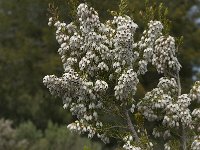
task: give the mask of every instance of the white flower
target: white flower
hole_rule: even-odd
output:
[[[159,73],[163,73],[164,70],[168,68],[179,71],[181,67],[181,66],[176,57],[176,51],[175,42],[174,38],[170,36],[166,38],[164,36],[160,36],[155,42],[155,46],[156,45],[153,53],[152,64],[156,66],[157,70]]]
[[[191,150],[200,150],[200,136],[196,136],[195,135],[194,140],[191,146]]]
[[[134,69],[131,69],[121,75],[118,80],[118,84],[116,85],[114,89],[115,89],[115,93],[116,99],[122,100],[126,100],[127,98],[130,94],[133,95],[135,94],[137,88],[136,87],[139,81],[137,77],[137,74],[132,70]]]
[[[164,146],[164,150],[171,150],[171,148],[169,144],[167,142]]]
[[[94,89],[97,91],[106,91],[108,89],[108,85],[105,81],[99,80],[98,79],[95,83],[95,85]]]

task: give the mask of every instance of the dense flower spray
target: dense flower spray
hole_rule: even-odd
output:
[[[180,133],[180,136],[182,144],[190,144],[191,150],[200,150],[200,107],[193,110],[188,109],[192,102],[196,103],[200,102],[200,83],[197,81],[189,94],[181,94],[181,88],[180,84],[179,73],[181,66],[177,58],[175,40],[172,36],[166,36],[162,34],[163,26],[161,22],[157,21],[150,21],[147,28],[143,33],[141,39],[136,43],[134,36],[138,26],[128,15],[116,16],[112,20],[108,20],[105,24],[101,22],[97,12],[86,4],[82,3],[77,7],[77,22],[72,22],[68,24],[61,22],[55,18],[50,17],[48,25],[56,27],[56,38],[61,47],[57,50],[63,63],[64,72],[62,77],[57,77],[54,75],[48,75],[44,77],[43,82],[53,95],[63,98],[63,108],[68,109],[78,120],[68,125],[68,128],[79,133],[87,133],[89,139],[95,136],[101,139],[104,143],[109,143],[109,138],[115,138],[124,142],[123,148],[129,150],[153,149],[155,143],[148,137],[152,135],[156,138],[162,138],[166,143],[162,146],[166,150],[170,150],[172,143],[174,132]],[[144,97],[140,100],[134,100],[134,96],[137,91],[137,86],[139,82],[139,77],[148,72],[148,63],[156,67],[158,73],[164,75],[160,79],[156,88],[146,93]],[[155,122],[155,126],[151,134],[139,123],[131,118],[129,113],[139,114],[149,122]],[[108,115],[112,117],[120,117],[115,120],[109,118]],[[193,137],[193,141],[187,139],[187,136]],[[188,129],[187,133],[182,132]]]

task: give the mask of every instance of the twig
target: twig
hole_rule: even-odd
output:
[[[187,135],[185,126],[182,124],[181,125],[181,150],[187,150]],[[177,71],[177,77],[178,91],[178,96],[182,95],[181,94],[181,85],[180,80],[179,71]]]
[[[140,140],[136,131],[133,125],[130,117],[128,113],[128,111],[126,108],[124,111],[126,118],[129,129],[130,130],[132,134],[135,139],[136,142],[139,142]]]

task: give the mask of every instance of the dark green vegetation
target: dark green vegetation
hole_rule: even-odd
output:
[[[91,142],[88,138],[84,137],[84,138],[77,135],[66,130],[66,126],[59,126],[54,124],[54,125],[50,122],[48,122],[48,124],[47,128],[43,132],[35,127],[33,123],[29,122],[23,123],[21,123],[19,127],[15,129],[10,125],[12,125],[10,121],[1,119],[0,122],[0,149],[3,150],[57,150],[55,149],[64,150],[77,150],[89,148],[91,149],[100,150],[102,149],[101,145],[95,142]]]
[[[48,18],[47,14],[48,4],[52,2],[51,0],[0,0],[0,82],[0,118],[4,118],[13,120],[13,126],[21,139],[31,139],[35,142],[47,149],[52,143],[52,141],[60,143],[59,149],[69,146],[68,140],[75,140],[73,135],[68,133],[65,127],[66,123],[68,123],[73,119],[67,111],[63,110],[62,105],[62,101],[52,97],[42,83],[42,78],[46,75],[55,73],[59,76],[62,71],[62,66],[60,58],[56,51],[58,47],[55,37],[54,30],[47,26]],[[170,35],[177,37],[184,37],[183,43],[179,50],[180,52],[179,58],[183,67],[181,73],[183,92],[188,90],[191,86],[193,73],[191,67],[200,65],[200,30],[187,16],[188,10],[194,5],[198,3],[194,0],[178,0],[174,1],[156,0],[157,3],[163,2],[165,6],[169,8],[167,16],[171,22]],[[140,33],[146,26],[145,17],[145,9],[150,6],[159,7],[150,0],[149,5],[145,6],[145,2],[140,0],[129,0],[128,10],[124,12],[133,17],[135,21],[140,27],[137,33]],[[118,11],[119,0],[88,0],[88,3],[98,10],[100,17],[103,21],[113,16],[107,10]],[[73,10],[72,3],[79,4],[78,0],[59,0],[54,2],[54,5],[59,7],[61,19],[69,23],[73,18]],[[140,89],[140,94],[157,85],[157,76],[153,70],[144,79],[143,84]],[[87,140],[76,137],[78,143],[86,143],[87,146]],[[155,18],[150,19],[158,19],[155,12]],[[25,146],[24,149],[31,149]],[[52,123],[48,123],[50,120]],[[58,124],[59,126],[53,125]],[[27,127],[28,129],[23,129]],[[81,149],[77,147],[76,149]]]

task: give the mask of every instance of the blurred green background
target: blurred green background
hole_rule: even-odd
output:
[[[91,141],[86,137],[73,134],[67,130],[66,125],[74,119],[67,111],[63,109],[61,100],[51,96],[42,82],[43,77],[48,74],[55,74],[60,76],[63,71],[61,61],[57,53],[58,45],[55,39],[55,33],[54,29],[47,26],[48,20],[48,4],[54,2],[55,6],[59,7],[61,18],[68,24],[73,18],[70,12],[71,9],[70,0],[0,0],[0,150],[11,150],[20,149],[27,150],[31,149],[44,150],[79,150],[83,149],[87,150],[116,149],[116,142],[106,146],[99,142],[95,139]],[[183,44],[179,51],[179,58],[182,65],[181,76],[181,80],[184,94],[188,91],[191,87],[194,80],[199,80],[200,56],[200,5],[198,0],[150,0],[150,5],[154,6],[154,1],[158,4],[163,2],[165,6],[169,8],[168,18],[172,21],[172,27],[170,31],[171,35],[177,37],[184,36]],[[102,21],[112,18],[108,10],[118,10],[119,0],[88,0],[86,1],[98,11]],[[145,8],[145,1],[141,0],[129,0],[129,14],[133,17],[135,21],[139,26],[138,34],[146,27],[142,21]],[[153,70],[143,80],[143,86],[140,90],[142,94],[154,87],[157,83],[158,76]]]

